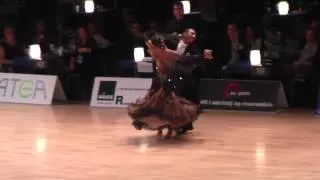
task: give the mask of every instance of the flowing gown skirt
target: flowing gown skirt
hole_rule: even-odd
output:
[[[188,89],[184,86],[186,79],[179,75],[175,75],[170,77],[165,80],[165,82],[161,81],[159,77],[154,79],[151,88],[148,93],[144,98],[137,100],[137,102],[132,104],[128,106],[128,112],[129,116],[133,118],[133,124],[138,130],[145,129],[155,130],[167,127],[174,129],[178,129],[183,126],[190,123],[194,122],[197,118],[199,113],[199,106],[183,97],[178,95],[180,91],[185,91]]]

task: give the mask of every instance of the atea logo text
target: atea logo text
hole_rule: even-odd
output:
[[[38,99],[42,98],[43,99],[47,99],[47,95],[45,83],[41,80],[26,80],[18,78],[4,78],[0,79],[0,97],[8,97],[15,98],[13,97],[26,99],[29,98],[34,99]]]
[[[100,101],[107,101],[114,102],[115,100],[115,104],[123,104],[123,96],[115,96],[117,82],[115,81],[101,81],[99,87],[97,100]]]

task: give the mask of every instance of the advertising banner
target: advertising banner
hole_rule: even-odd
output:
[[[4,73],[0,73],[0,102],[22,103],[31,104],[37,104],[48,105],[52,104],[52,102],[56,88],[57,80],[57,76],[41,75],[24,74]],[[61,90],[61,87],[58,88]]]
[[[91,98],[91,103],[90,103],[92,107],[127,107],[127,105],[134,102],[139,98],[144,97],[147,93],[150,87],[151,87],[152,79],[146,78],[118,78],[100,77],[96,77],[95,80]]]
[[[200,104],[205,109],[221,109],[240,110],[263,111],[270,111],[275,110],[282,107],[287,107],[287,103],[281,83],[276,81],[266,81],[244,80],[224,80],[205,79],[201,80],[199,93],[201,101]]]

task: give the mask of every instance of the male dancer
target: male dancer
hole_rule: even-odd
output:
[[[189,75],[186,77],[191,79],[187,81],[184,85],[185,89],[182,93],[183,96],[194,103],[200,105],[200,101],[198,95],[198,89],[200,81],[201,76],[203,71],[203,64],[204,60],[209,60],[213,59],[211,50],[206,50],[202,54],[196,43],[196,36],[197,34],[195,29],[191,28],[187,28],[182,34],[181,36],[174,35],[170,35],[165,38],[166,45],[170,49],[176,50],[178,54],[186,56],[178,63],[182,66],[187,70]],[[192,123],[182,126],[178,131],[178,135],[181,135],[194,128]]]

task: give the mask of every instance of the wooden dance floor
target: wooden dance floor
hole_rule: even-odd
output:
[[[51,107],[13,104],[0,104],[0,180],[183,180],[304,180],[313,180],[320,179],[320,119],[311,113],[313,112],[277,113],[237,112],[223,111],[205,112],[195,124],[195,130],[182,138],[167,140],[157,140],[153,132],[136,130],[130,125],[131,121],[126,114],[126,109],[110,109],[106,108],[92,109],[85,105],[56,105]]]

